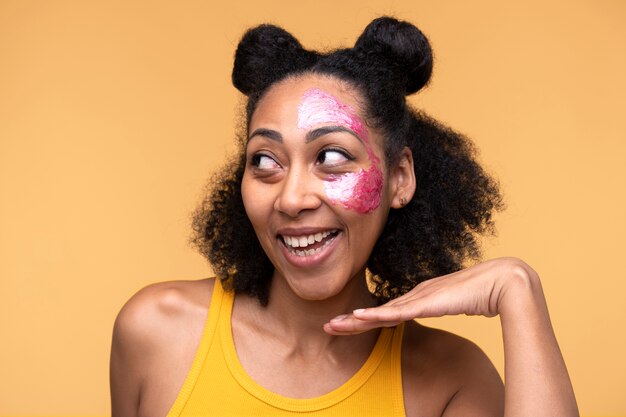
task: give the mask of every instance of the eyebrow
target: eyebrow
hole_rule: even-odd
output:
[[[267,138],[278,142],[281,143],[283,142],[283,138],[281,134],[277,131],[269,129],[261,128],[254,130],[250,135],[249,134],[248,141],[257,136],[262,136]]]
[[[363,142],[363,141],[354,131],[343,126],[325,126],[313,130],[307,133],[305,139],[305,143],[308,143],[322,136],[332,133],[339,132],[343,132],[348,133],[355,137],[360,141]]]

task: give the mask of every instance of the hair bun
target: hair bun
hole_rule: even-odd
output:
[[[263,24],[249,30],[244,34],[236,50],[232,78],[233,85],[241,92],[246,95],[262,91],[276,80],[288,73],[304,69],[311,66],[315,62],[317,54],[304,49],[296,38],[282,28],[268,24]]]
[[[372,21],[365,29],[356,42],[355,48],[364,52],[368,57],[377,56],[384,60],[404,87],[407,95],[416,92],[428,83],[432,72],[433,62],[433,54],[428,39],[418,28],[407,22],[388,17],[381,17]]]

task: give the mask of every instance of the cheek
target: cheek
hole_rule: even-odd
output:
[[[245,211],[253,226],[256,230],[259,225],[259,222],[263,223],[263,219],[267,219],[267,205],[272,203],[267,200],[268,195],[260,190],[252,183],[248,181],[247,182],[244,176],[241,187],[241,195]]]
[[[254,209],[254,205],[250,204],[250,191],[244,178],[241,187],[241,195],[245,211],[247,216],[251,221],[254,226],[254,220],[255,214]]]
[[[345,174],[331,179],[325,182],[325,191],[328,197],[333,204],[341,205],[345,208],[364,214],[370,213],[380,205],[382,197],[383,181],[383,176],[381,170],[374,164],[367,170],[362,169],[358,172]]]

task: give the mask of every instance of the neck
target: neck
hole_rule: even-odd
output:
[[[322,325],[338,315],[351,313],[354,309],[375,306],[375,300],[368,290],[364,270],[356,275],[337,293],[321,300],[308,300],[301,297],[292,290],[287,281],[275,272],[271,285],[269,303],[266,311],[276,320],[282,323],[287,331],[291,328],[295,331],[301,329],[307,332],[313,329],[321,329]]]
[[[323,331],[323,325],[336,316],[351,313],[354,309],[374,306],[377,302],[368,290],[364,270],[351,279],[340,292],[322,300],[310,300],[304,299],[294,292],[285,279],[275,272],[270,289],[268,306],[264,308],[255,303],[256,307],[250,306],[258,326],[269,334],[278,335],[283,342],[291,346],[294,352],[298,351],[302,354],[314,354],[325,350],[334,345],[357,343],[362,344],[364,339],[375,340],[377,332],[369,332],[362,335],[347,337],[340,337],[329,335]]]
[[[255,298],[243,296],[236,296],[231,322],[235,346],[239,360],[248,374],[261,385],[277,393],[296,398],[308,398],[320,396],[335,389],[354,375],[364,364],[374,348],[379,334],[378,329],[351,336],[334,336],[324,332],[322,325],[338,315],[350,313],[353,309],[375,305],[375,299],[369,294],[364,274],[359,274],[339,289],[340,283],[321,278],[314,283],[294,280],[290,281],[275,274],[273,278],[268,307],[262,307]],[[307,300],[299,294],[318,298],[318,300]],[[318,381],[312,385],[310,381]]]

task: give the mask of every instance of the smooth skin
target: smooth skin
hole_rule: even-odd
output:
[[[271,88],[259,104],[250,123],[250,131],[278,132],[282,140],[266,133],[250,139],[246,153],[248,160],[242,188],[244,204],[262,246],[275,267],[268,306],[263,308],[256,299],[237,294],[231,319],[237,355],[247,373],[259,384],[279,394],[299,399],[320,396],[342,385],[364,364],[376,341],[380,329],[406,321],[402,358],[402,374],[406,416],[428,417],[517,416],[578,416],[577,408],[569,378],[553,332],[537,273],[516,257],[496,259],[421,284],[405,295],[378,307],[366,288],[364,265],[391,209],[401,209],[401,198],[411,199],[415,188],[412,154],[405,148],[397,164],[389,170],[384,166],[385,183],[380,207],[366,215],[332,204],[325,194],[323,184],[327,177],[370,167],[367,145],[347,132],[334,132],[307,142],[307,130],[298,129],[296,111],[304,92],[311,88],[320,88],[358,111],[360,97],[349,85],[329,77],[303,76],[282,81]],[[137,293],[123,308],[115,323],[111,360],[112,416],[165,416],[173,404],[191,366],[207,317],[214,279],[153,284]],[[420,325],[412,319],[455,314],[500,316],[504,336],[506,389],[488,358],[476,345],[455,335]],[[296,234],[309,230],[338,230],[332,251],[304,268],[295,263],[282,245],[280,234]],[[382,136],[369,127],[371,150],[383,160]],[[343,159],[335,150],[342,149],[352,157]]]

